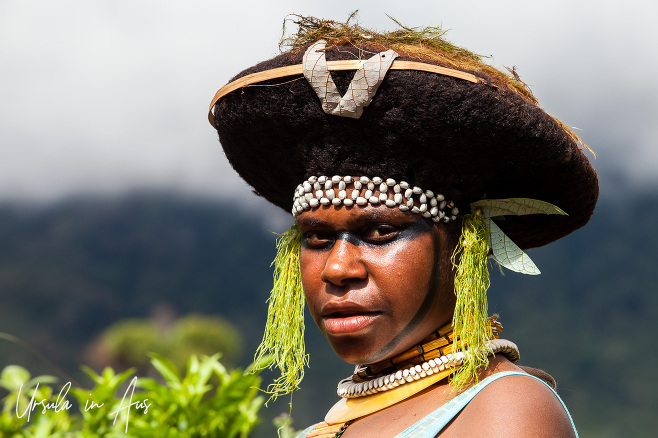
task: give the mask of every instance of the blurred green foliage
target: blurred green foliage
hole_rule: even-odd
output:
[[[199,359],[195,354],[190,357],[183,375],[171,361],[162,356],[153,353],[150,364],[157,370],[160,380],[145,378],[134,379],[132,369],[116,375],[109,366],[99,374],[88,368],[83,369],[93,381],[93,387],[86,389],[71,387],[68,392],[78,402],[67,406],[62,402],[68,400],[54,384],[54,377],[42,376],[30,380],[30,373],[20,366],[11,365],[4,368],[0,377],[0,384],[8,393],[2,400],[3,410],[0,416],[0,437],[45,438],[49,437],[76,438],[105,437],[109,438],[154,437],[219,437],[223,438],[246,437],[259,421],[258,412],[265,399],[257,394],[261,379],[252,369],[228,371],[219,361],[219,354]],[[26,415],[30,408],[30,396],[37,402],[46,401],[31,412],[29,422]]]
[[[188,314],[164,326],[153,319],[131,319],[121,320],[113,324],[101,333],[98,347],[104,358],[112,364],[122,367],[135,367],[140,371],[145,371],[148,361],[147,352],[154,352],[168,357],[178,369],[183,369],[192,354],[210,355],[220,351],[224,363],[230,365],[235,363],[241,352],[243,341],[239,331],[230,323],[221,317],[196,314]]]
[[[0,330],[19,337],[37,348],[41,354],[60,365],[70,373],[77,373],[79,363],[89,363],[82,353],[103,330],[120,319],[150,317],[159,306],[167,306],[180,315],[195,313],[222,315],[230,318],[247,343],[242,363],[248,363],[262,330],[260,323],[266,312],[264,304],[271,286],[270,264],[274,256],[274,237],[255,214],[240,213],[240,206],[161,195],[146,194],[107,199],[74,199],[51,205],[30,207],[0,203]],[[52,372],[50,367],[41,367],[31,355],[0,341],[0,365],[31,362],[30,369],[43,374]]]

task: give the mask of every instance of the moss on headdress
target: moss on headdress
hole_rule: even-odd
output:
[[[521,79],[515,67],[504,67],[508,72],[503,72],[484,62],[484,57],[445,40],[446,31],[440,26],[408,27],[389,16],[400,28],[396,30],[382,33],[362,27],[356,21],[358,9],[350,14],[345,23],[295,14],[291,15],[284,20],[282,37],[279,44],[280,51],[301,49],[321,39],[327,40],[328,45],[345,46],[359,46],[366,45],[377,51],[394,50],[402,56],[423,60],[430,59],[451,67],[484,74],[498,85],[507,87],[534,105],[538,104],[528,85]],[[551,116],[558,125],[575,141],[594,154],[594,153],[570,127],[559,120]],[[291,21],[298,26],[297,32],[286,37],[286,21]]]
[[[536,105],[536,99],[526,84],[519,78],[518,74],[508,74],[500,71],[482,61],[482,56],[454,44],[445,39],[446,31],[439,26],[417,27],[407,27],[389,16],[401,29],[383,33],[361,27],[355,20],[359,11],[354,11],[345,23],[294,14],[284,21],[284,36],[280,43],[280,50],[293,50],[302,48],[321,39],[327,40],[328,45],[367,45],[382,51],[391,48],[402,56],[439,61],[453,67],[483,73],[493,78],[498,82],[507,86]],[[299,27],[295,34],[285,37],[286,21],[291,21]]]

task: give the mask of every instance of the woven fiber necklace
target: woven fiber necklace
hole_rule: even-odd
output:
[[[462,364],[464,352],[453,353],[454,337],[450,323],[433,333],[420,344],[391,359],[366,366],[357,366],[352,376],[340,381],[337,390],[341,400],[332,407],[325,417],[325,421],[318,424],[313,431],[308,434],[307,438],[339,438],[354,420],[389,407],[416,394],[451,375]],[[513,362],[519,361],[518,347],[512,342],[498,338],[503,326],[494,318],[490,318],[493,337],[487,344],[489,355],[500,353]]]

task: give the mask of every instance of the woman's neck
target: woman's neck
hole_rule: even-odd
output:
[[[448,323],[429,334],[423,341],[407,350],[391,358],[380,361],[371,364],[356,366],[353,378],[354,381],[359,381],[368,380],[376,376],[393,372],[406,367],[413,365],[421,364],[430,360],[439,358],[453,352],[454,339],[452,323]],[[492,339],[498,339],[500,334],[503,330],[502,325],[497,320],[497,314],[489,318],[491,325]]]

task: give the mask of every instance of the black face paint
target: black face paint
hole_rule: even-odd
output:
[[[330,250],[338,240],[343,240],[355,246],[359,246],[378,247],[399,242],[414,240],[422,235],[431,231],[432,225],[425,220],[421,220],[398,225],[391,225],[386,223],[378,224],[373,224],[362,227],[358,227],[354,230],[347,230],[343,229],[332,231],[314,231],[304,234],[302,241],[302,246],[307,249],[314,250]],[[394,235],[389,239],[384,238],[376,239],[369,237],[368,233],[376,228],[385,226],[392,227]],[[321,241],[327,242],[319,246],[309,244],[309,234],[319,235]]]
[[[439,267],[439,262],[440,246],[435,235],[433,241],[434,262],[429,285],[424,298],[417,312],[408,324],[385,346],[376,354],[372,357],[368,359],[369,363],[377,362],[394,350],[397,345],[421,323],[434,303],[439,297],[436,291],[438,285],[440,272]]]

